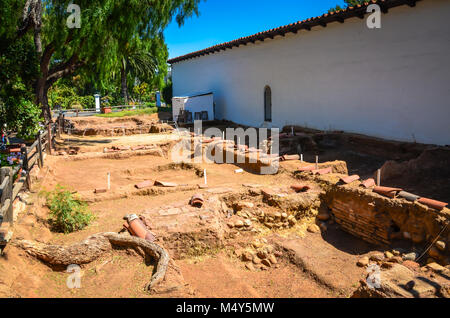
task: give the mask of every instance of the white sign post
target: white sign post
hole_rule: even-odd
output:
[[[94,96],[95,100],[96,112],[99,113],[101,112],[100,101],[100,96],[99,94],[95,94]]]

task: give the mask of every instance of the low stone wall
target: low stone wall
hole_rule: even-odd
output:
[[[340,179],[344,174],[334,173],[320,176],[296,172],[296,178],[317,182],[324,191],[321,197],[321,202],[332,213],[335,220],[345,231],[370,243],[378,245],[390,245],[400,240],[405,240],[415,245],[421,251],[425,253],[423,260],[433,260],[444,265],[450,264],[450,225],[450,209],[445,208],[441,211],[435,210],[417,202],[411,202],[401,198],[392,199],[378,194],[369,189],[362,188],[359,181],[348,184],[341,184]]]

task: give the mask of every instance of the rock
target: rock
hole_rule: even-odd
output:
[[[427,264],[426,267],[431,269],[433,271],[437,273],[441,273],[446,271],[448,270],[444,267],[440,265],[435,262],[429,264]]]
[[[326,232],[327,231],[327,227],[325,223],[322,222],[320,225],[320,228],[322,232]]]
[[[235,226],[233,222],[228,222],[227,224],[229,228],[233,228]]]
[[[246,202],[242,201],[244,202],[239,202],[237,205],[237,210],[241,210],[245,208],[251,209],[254,208],[254,204],[250,202]]]
[[[385,251],[385,253],[384,253],[386,258],[390,259],[391,258],[395,256],[390,252],[388,251]]]
[[[316,224],[312,224],[308,226],[307,231],[311,233],[319,233],[320,231],[319,225],[318,227]]]
[[[288,215],[286,213],[282,213],[281,216],[281,217],[283,220],[288,218]]]
[[[262,264],[268,267],[271,267],[271,262],[267,259],[263,259],[262,262]]]
[[[276,212],[274,215],[274,218],[277,219],[281,219],[282,214],[280,212]]]
[[[439,251],[436,247],[433,246],[429,251],[428,254],[430,257],[440,260],[439,259],[442,257]]]
[[[274,224],[270,222],[267,222],[263,224],[265,225],[265,226],[270,229],[274,227]]]
[[[383,262],[381,265],[381,268],[385,269],[389,269],[393,267],[394,265],[394,263],[387,262]]]
[[[275,251],[274,254],[276,257],[281,257],[283,255],[281,251]]]
[[[247,262],[252,261],[254,256],[249,252],[247,251],[243,253],[242,256],[242,260]]]
[[[404,261],[408,260],[413,261],[415,261],[418,256],[419,255],[415,252],[411,252],[411,253],[404,254],[403,257],[402,257]]]
[[[252,222],[248,219],[247,218],[244,222],[244,224],[246,227],[250,227],[252,224]]]
[[[245,266],[248,270],[252,271],[256,270],[255,269],[252,263],[246,263]]]
[[[256,249],[260,248],[262,245],[262,243],[260,241],[256,240],[253,242],[252,241],[252,246]]]
[[[392,249],[392,254],[395,256],[400,256],[401,254],[402,253],[398,250],[394,249],[393,251]]]
[[[244,222],[241,220],[237,220],[235,224],[235,227],[239,228],[244,227]]]
[[[267,239],[263,238],[260,239],[260,240],[263,244],[267,244],[268,243]]]
[[[358,259],[357,266],[362,267],[364,267],[368,265],[369,263],[369,257],[366,256],[364,257],[359,260]]]
[[[294,226],[297,222],[297,221],[292,215],[292,218],[288,218],[288,221],[291,226]]]
[[[268,256],[266,251],[262,250],[261,250],[257,252],[257,256],[261,259],[266,259]]]
[[[390,258],[389,259],[388,261],[392,263],[396,263],[400,264],[404,261],[403,260],[401,256],[394,256]]]
[[[328,213],[324,212],[321,212],[323,213],[319,213],[317,216],[317,220],[318,219],[321,221],[328,221],[330,219],[330,215]]]
[[[275,256],[272,254],[273,255],[269,255],[268,260],[269,260],[271,264],[277,264],[277,260]]]
[[[384,260],[384,258],[385,258],[383,253],[375,253],[371,255],[370,255],[369,259],[372,261],[380,262]]]
[[[413,270],[420,268],[420,265],[416,262],[409,260],[407,260],[403,262],[402,265],[405,266],[410,269]]]
[[[446,246],[445,242],[441,241],[437,241],[435,244],[437,248],[441,251],[445,251],[446,247]]]
[[[270,254],[273,253],[274,249],[275,248],[271,245],[267,245],[265,248],[265,249],[269,255]]]
[[[257,256],[255,255],[253,258],[252,262],[256,265],[262,264],[261,263],[261,259]]]

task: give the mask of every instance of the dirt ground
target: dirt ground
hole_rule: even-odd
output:
[[[7,245],[0,259],[0,297],[248,297],[252,298],[303,297],[307,298],[324,297],[349,297],[355,290],[365,270],[355,265],[361,257],[377,250],[377,248],[340,230],[337,225],[330,224],[326,233],[309,233],[305,228],[315,221],[305,218],[304,223],[288,229],[238,234],[224,238],[224,246],[198,255],[175,259],[174,263],[181,273],[186,287],[162,294],[149,294],[143,288],[153,272],[155,264],[144,259],[133,250],[115,249],[94,262],[82,267],[82,289],[69,289],[65,283],[70,274],[60,269],[56,270],[33,258],[12,244]],[[77,147],[79,154],[75,156],[47,156],[45,167],[39,172],[41,181],[33,185],[26,211],[19,216],[15,225],[13,240],[33,240],[45,243],[68,245],[79,242],[91,235],[102,232],[118,232],[122,230],[124,215],[134,213],[138,215],[152,209],[176,207],[179,202],[188,203],[193,194],[201,193],[207,197],[214,197],[215,193],[225,192],[233,194],[248,191],[249,185],[255,188],[288,188],[299,181],[293,177],[292,171],[296,166],[290,162],[282,164],[283,172],[275,175],[263,176],[247,172],[235,173],[237,166],[230,164],[200,164],[194,167],[173,166],[166,152],[163,156],[153,155],[133,155],[122,158],[108,158],[76,159],[86,153],[101,153],[105,147],[125,145],[159,145],[177,141],[177,134],[151,134],[115,137],[76,137],[64,135],[57,145],[61,150]],[[42,193],[53,189],[57,184],[65,186],[76,192],[89,203],[89,208],[96,216],[95,221],[85,229],[69,234],[53,233],[46,222],[49,212]],[[252,243],[255,238],[267,240],[280,254],[277,265],[263,270],[250,271],[235,253]],[[389,158],[368,156],[349,151],[341,152],[330,150],[321,154],[321,161],[344,159],[348,162],[349,174],[358,173],[362,177],[371,176],[375,168],[380,166]],[[136,189],[135,184],[147,180],[158,180],[177,183],[180,187],[145,193]],[[111,174],[111,190],[104,194],[94,195],[93,190],[107,186],[107,173]],[[204,183],[203,168],[207,171],[208,189],[198,189],[197,185]],[[103,118],[91,118],[89,124],[99,121],[104,126],[117,123],[105,123]],[[313,162],[314,153],[305,153],[305,160]],[[75,119],[82,126],[87,119]],[[155,120],[150,116],[139,120]]]

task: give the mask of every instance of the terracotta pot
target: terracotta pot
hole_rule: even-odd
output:
[[[383,195],[391,198],[395,198],[398,194],[398,192],[402,191],[404,189],[399,188],[395,188],[387,187],[376,186],[373,190],[375,192],[381,195]]]
[[[351,175],[353,176],[348,176],[340,178],[341,181],[347,184],[349,184],[360,179],[359,175]]]
[[[427,206],[440,211],[441,210],[445,208],[448,204],[448,203],[443,202],[430,199],[426,198],[421,198],[417,201]]]
[[[364,186],[366,188],[371,188],[376,186],[375,180],[372,178],[370,178],[362,182],[362,186]]]
[[[291,190],[292,188],[295,192],[299,193],[300,192],[305,192],[309,190],[311,188],[307,185],[297,184],[295,184],[291,186]]]

